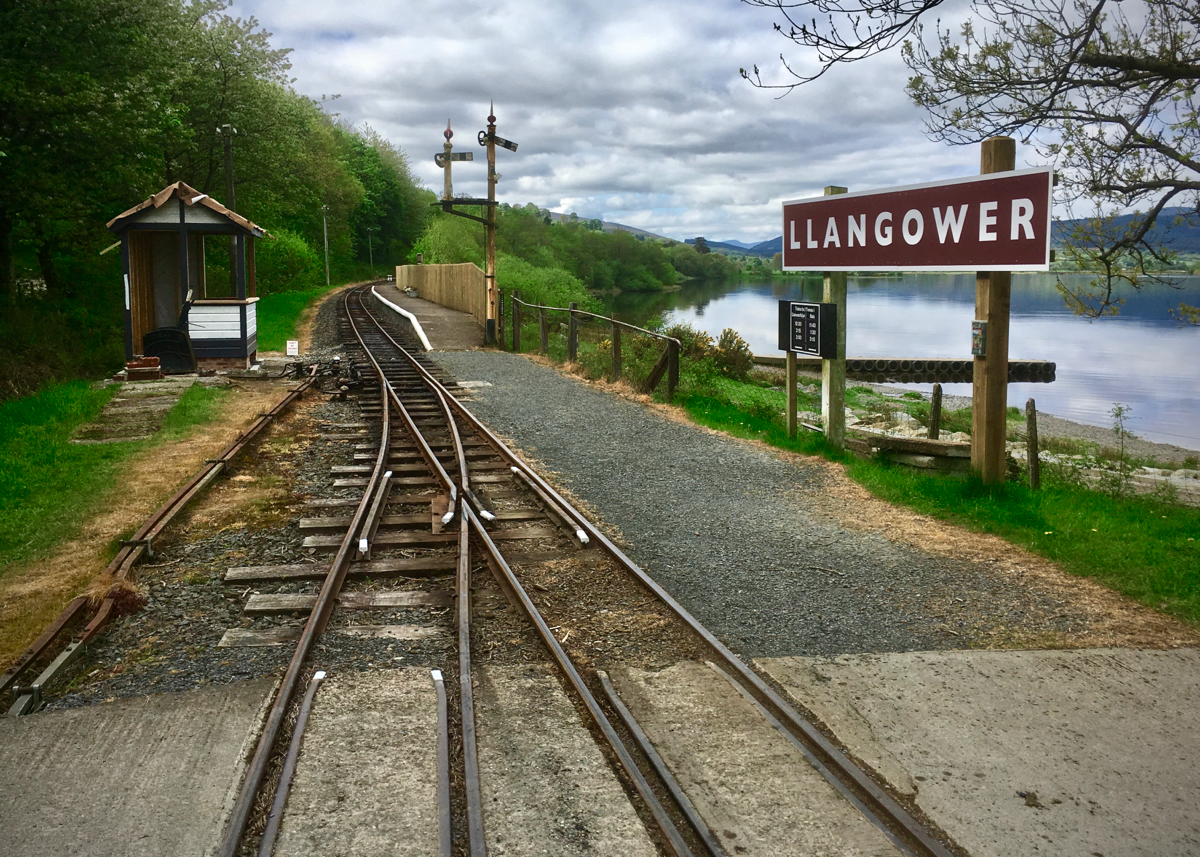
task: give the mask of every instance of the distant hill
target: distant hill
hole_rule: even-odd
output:
[[[1174,207],[1164,209],[1150,235],[1152,241],[1166,243],[1174,252],[1200,254],[1200,227],[1187,224],[1173,225],[1173,220],[1185,209]],[[776,253],[782,252],[782,236],[752,246],[744,250],[736,250],[740,254],[759,256],[770,258]],[[1079,223],[1086,219],[1054,221],[1052,236],[1052,246],[1061,247],[1065,236]],[[1128,223],[1133,215],[1126,215],[1116,219],[1116,223],[1123,226]],[[715,250],[720,248],[717,242],[707,242]],[[731,242],[724,242],[727,247]]]
[[[1163,210],[1148,237],[1152,243],[1162,243],[1175,252],[1180,253],[1200,254],[1200,226],[1194,226],[1187,223],[1175,225],[1173,220],[1185,211],[1178,207],[1171,207]],[[1086,217],[1077,220],[1055,221],[1052,232],[1052,246],[1061,247],[1065,239],[1078,223],[1086,223]],[[1115,225],[1123,227],[1131,221],[1133,215],[1124,215],[1115,219]]]
[[[742,242],[728,242],[712,241],[705,239],[706,245],[713,251],[725,253],[727,255],[752,255],[748,248],[751,246]],[[683,241],[689,245],[694,245],[696,238],[688,238]]]
[[[613,222],[600,221],[602,230],[609,233],[620,231],[628,232],[643,239],[652,239],[662,241],[670,241],[671,239],[637,228]],[[547,214],[556,222],[570,222],[572,218],[570,214],[564,214],[548,211]],[[577,221],[587,222],[590,218],[577,217]]]

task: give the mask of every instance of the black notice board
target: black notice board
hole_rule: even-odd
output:
[[[828,359],[836,359],[837,307],[835,303],[816,303],[789,301],[779,301],[778,330],[779,350],[796,352]]]

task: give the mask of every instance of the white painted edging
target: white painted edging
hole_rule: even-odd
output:
[[[425,334],[421,325],[416,316],[394,303],[384,298],[372,286],[372,292],[379,301],[395,311],[410,321],[425,350],[429,351],[433,350]]]

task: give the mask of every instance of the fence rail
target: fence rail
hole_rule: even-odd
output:
[[[580,318],[589,318],[609,324],[611,328],[611,375],[613,380],[621,379],[623,370],[621,330],[626,330],[666,342],[663,353],[641,385],[641,391],[649,395],[666,376],[668,402],[672,400],[679,383],[679,358],[681,343],[678,339],[606,316],[579,309],[574,301],[567,307],[554,307],[522,301],[518,292],[514,291],[511,296],[512,351],[522,351],[521,336],[525,309],[537,313],[540,354],[549,354],[549,314],[553,312],[566,313],[568,317],[567,358],[569,362],[577,362]]]

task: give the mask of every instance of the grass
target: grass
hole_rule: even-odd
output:
[[[951,474],[921,472],[877,460],[862,460],[830,447],[821,434],[803,431],[789,439],[782,420],[783,392],[723,379],[703,390],[685,390],[678,400],[694,422],[740,437],[760,440],[778,448],[845,462],[848,475],[880,498],[975,531],[994,534],[1060,564],[1066,571],[1096,580],[1117,591],[1199,627],[1200,623],[1200,509],[1177,506],[1148,496],[1112,496],[1043,474],[1043,490],[1034,492],[1018,482],[986,487],[977,478]],[[776,392],[780,412],[774,412],[775,399],[766,395]],[[802,392],[800,409],[807,407]]]
[[[311,303],[334,289],[338,288],[343,284],[335,284],[329,287],[322,286],[311,290],[281,292],[264,296],[257,303],[257,327],[258,347],[259,351],[283,351],[287,340],[297,338],[296,327],[302,313]]]
[[[190,387],[166,416],[161,433],[151,440],[105,444],[83,445],[68,443],[75,428],[94,419],[116,391],[115,386],[97,391],[84,381],[51,384],[36,395],[0,404],[0,571],[12,564],[46,555],[58,544],[74,535],[116,482],[119,464],[148,445],[181,439],[192,426],[212,421],[227,390],[197,386]]]

